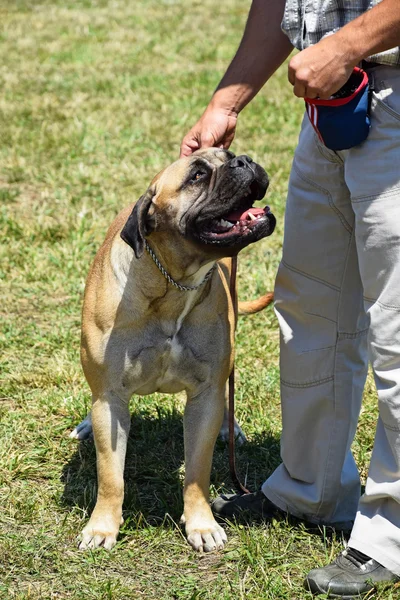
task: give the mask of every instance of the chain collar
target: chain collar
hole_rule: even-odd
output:
[[[168,273],[159,261],[157,257],[145,239],[145,247],[148,252],[158,268],[163,275],[169,283],[181,291],[193,291],[198,289],[208,281],[211,277],[216,267],[216,264],[209,270],[202,281],[198,285],[194,286],[185,286],[175,281]]]

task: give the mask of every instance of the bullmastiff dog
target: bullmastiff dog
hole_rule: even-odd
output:
[[[268,186],[268,177],[263,168],[244,155],[236,157],[232,152],[214,148],[200,151],[175,162],[156,176],[148,189],[135,205],[124,209],[113,222],[89,272],[84,296],[81,353],[83,369],[91,390],[93,400],[91,414],[71,433],[72,437],[84,438],[93,430],[97,458],[98,492],[95,508],[80,538],[80,549],[102,547],[110,549],[115,545],[122,518],[122,506],[124,494],[124,464],[130,425],[129,400],[133,394],[169,393],[186,392],[187,400],[184,416],[185,469],[183,522],[189,544],[196,550],[210,551],[222,548],[227,540],[225,532],[214,520],[208,501],[210,472],[214,445],[223,421],[227,381],[233,362],[235,315],[229,289],[231,257],[249,244],[271,234],[275,226],[275,218],[268,209],[254,208],[252,203],[263,198]],[[271,293],[257,301],[241,304],[242,312],[256,312],[271,301]]]

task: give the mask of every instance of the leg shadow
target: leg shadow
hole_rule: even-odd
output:
[[[179,519],[182,508],[183,438],[182,417],[177,411],[156,407],[157,415],[153,411],[147,410],[135,411],[131,417],[131,425],[124,471],[125,493],[123,508],[124,520],[128,517],[135,517],[140,513],[148,523],[160,523],[167,512],[174,518]],[[64,484],[62,503],[67,507],[79,506],[90,514],[95,505],[97,492],[96,457],[94,441],[90,439],[80,442],[75,453],[63,469],[61,479]]]
[[[182,414],[176,410],[162,407],[156,404],[156,411],[147,409],[133,412],[124,471],[125,491],[123,514],[125,520],[129,518],[139,522],[143,519],[148,525],[159,525],[164,523],[166,512],[178,523],[183,510],[184,452]],[[96,454],[93,438],[80,442],[73,456],[63,468],[61,479],[64,484],[62,502],[65,507],[78,507],[90,514],[95,505],[97,493]],[[252,440],[236,448],[236,463],[238,474],[244,484],[252,491],[259,489],[262,483],[280,462],[279,445],[279,437],[267,431],[253,436]],[[211,476],[211,485],[215,493],[232,493],[236,491],[230,479],[227,444],[218,440],[216,445]]]

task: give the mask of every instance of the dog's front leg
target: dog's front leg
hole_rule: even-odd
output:
[[[112,393],[108,393],[101,397],[94,400],[91,412],[97,459],[98,493],[96,505],[89,521],[81,535],[80,549],[93,548],[103,546],[107,549],[111,549],[115,544],[122,518],[122,507],[124,492],[124,485],[123,476],[127,442],[130,426],[129,404]]]
[[[219,436],[222,441],[228,443],[229,441],[229,387],[227,383],[225,393],[225,402],[223,422],[219,434]],[[237,421],[234,417],[234,434],[235,440],[238,445],[241,445],[247,441],[244,433]],[[79,427],[85,428],[84,427],[85,421]]]
[[[212,514],[209,504],[209,494],[210,474],[214,447],[223,418],[224,406],[224,389],[210,388],[192,398],[188,395],[184,416],[185,472],[184,501],[184,513],[182,519],[185,525],[188,541],[195,550],[211,551],[217,549],[222,549],[227,539],[225,532],[216,522]]]

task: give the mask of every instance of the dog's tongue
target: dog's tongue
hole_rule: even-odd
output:
[[[239,210],[232,213],[223,217],[230,222],[234,222],[251,219],[250,214],[255,218],[264,213],[267,210],[265,209],[253,207],[243,212]]]

